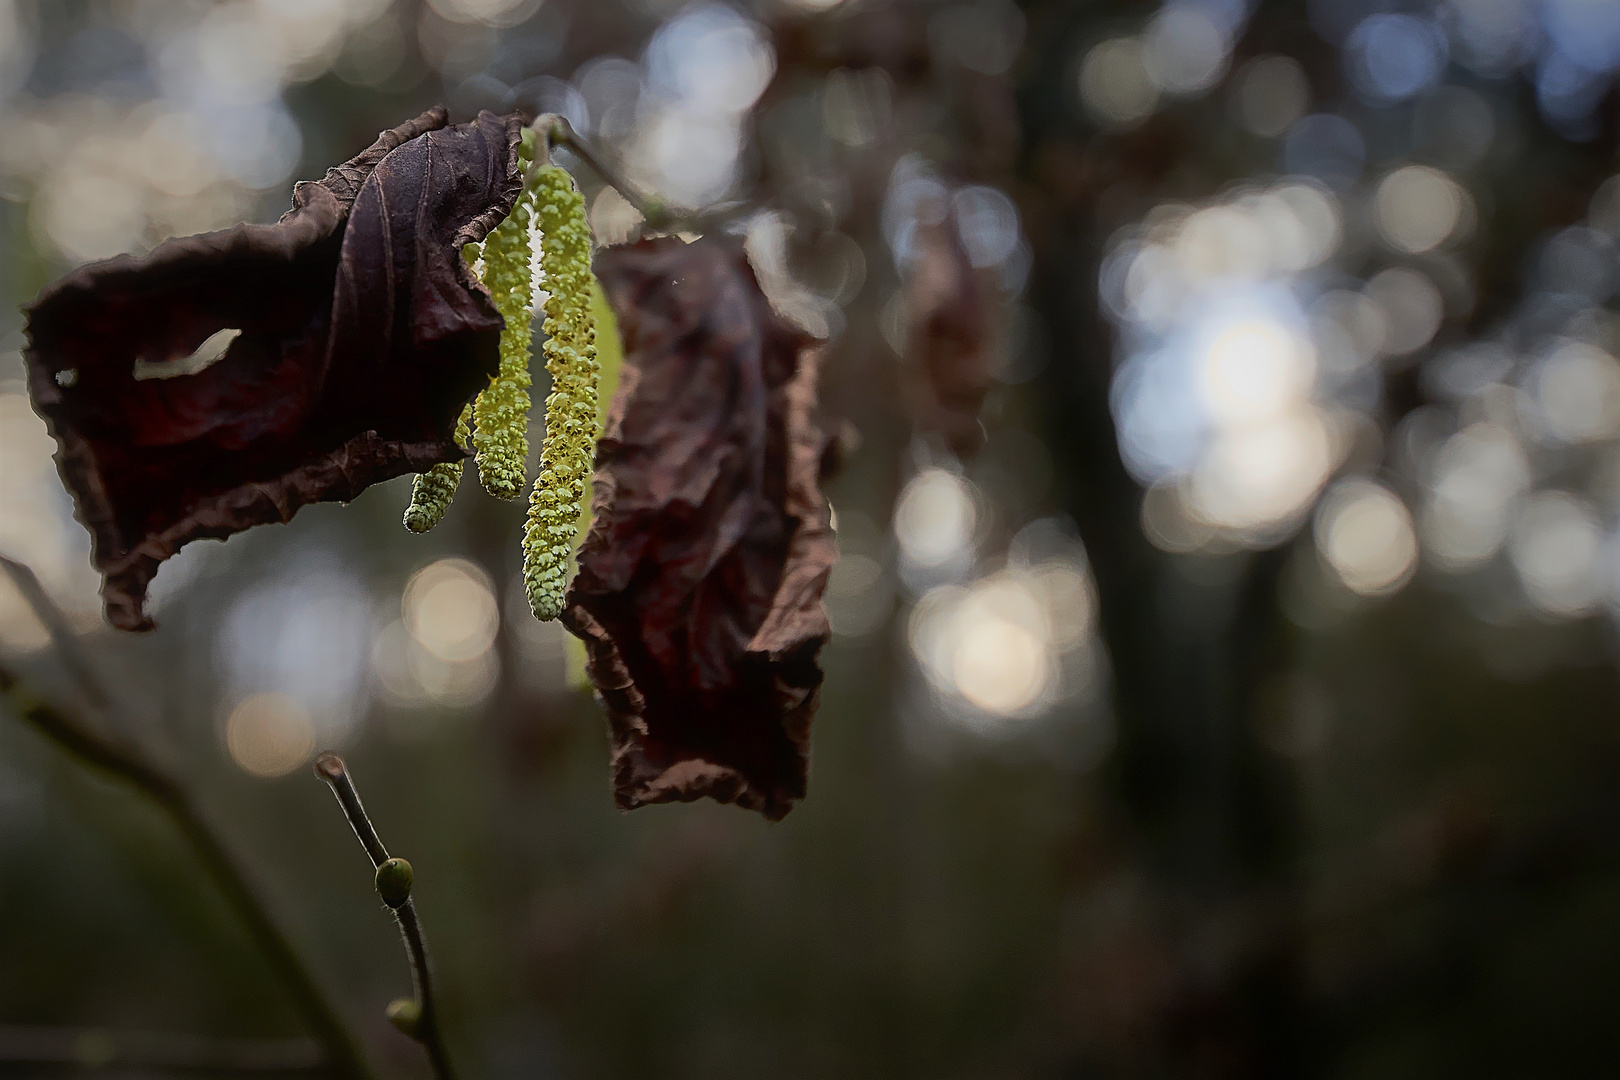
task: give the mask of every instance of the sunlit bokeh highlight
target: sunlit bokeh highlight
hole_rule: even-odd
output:
[[[1005,721],[1040,719],[1061,703],[1089,700],[1099,689],[1099,647],[1096,636],[1097,595],[1082,548],[1056,523],[1042,520],[1027,527],[1012,544],[1007,565],[979,576],[926,589],[915,601],[907,621],[907,639],[918,666],[948,715],[969,729],[988,734],[1006,730]]]
[[[488,651],[493,645],[499,624],[499,614],[492,587],[486,574],[474,564],[464,559],[449,558],[436,561],[414,574],[404,589],[401,606],[403,623],[415,641],[436,658],[451,663],[469,660]]]
[[[1427,346],[1439,330],[1445,317],[1444,300],[1433,280],[1420,270],[1406,267],[1394,267],[1379,272],[1367,282],[1364,293],[1384,319],[1383,351],[1390,356],[1401,357],[1415,353]]]
[[[764,90],[775,69],[775,54],[762,27],[731,8],[716,3],[691,7],[660,28],[647,47],[642,63],[644,75],[636,131],[628,145],[628,163],[636,180],[681,205],[701,206],[721,198],[733,183],[741,146],[741,121]]]
[[[1243,4],[1186,0],[1165,4],[1147,22],[1139,36],[1116,37],[1097,43],[1086,53],[1078,69],[1078,94],[1085,108],[1097,121],[1110,126],[1129,127],[1149,117],[1163,102],[1201,96],[1219,84],[1228,71],[1233,45],[1248,18]]]
[[[1423,166],[1405,166],[1389,174],[1379,185],[1374,201],[1374,210],[1380,234],[1397,250],[1415,254],[1433,250],[1452,236],[1463,221],[1467,194],[1459,185],[1439,170]]]
[[[1620,286],[1620,178],[1598,190],[1588,218],[1540,239],[1522,306],[1477,340],[1462,334],[1479,301],[1468,259],[1489,207],[1476,194],[1479,168],[1503,134],[1498,108],[1479,87],[1443,84],[1453,63],[1494,78],[1539,56],[1538,94],[1544,115],[1573,139],[1591,122],[1596,82],[1620,65],[1620,48],[1597,44],[1620,34],[1620,8],[1559,2],[1543,10],[1546,38],[1525,31],[1537,13],[1509,0],[1457,0],[1442,14],[1323,2],[1309,5],[1311,28],[1341,51],[1349,88],[1363,106],[1410,108],[1408,134],[1399,137],[1348,103],[1311,113],[1311,80],[1295,58],[1261,54],[1225,78],[1233,117],[1255,138],[1277,139],[1281,180],[1236,185],[1201,202],[1161,202],[1115,232],[1099,276],[1100,299],[1119,330],[1112,402],[1122,457],[1145,491],[1140,520],[1149,541],[1169,552],[1214,552],[1287,543],[1316,506],[1316,544],[1332,577],[1354,594],[1384,595],[1413,578],[1421,557],[1446,574],[1465,575],[1508,557],[1530,603],[1543,613],[1581,614],[1597,602],[1550,585],[1535,552],[1578,550],[1576,518],[1561,501],[1533,513],[1520,506],[1570,462],[1549,455],[1606,444],[1620,433],[1620,363],[1604,305]],[[1231,62],[1177,5],[1167,4],[1140,24],[1087,47],[1076,67],[1082,104],[1100,124],[1128,127],[1174,105],[1179,83],[1163,74],[1164,34],[1179,24],[1186,86],[1198,86],[1196,60]],[[1388,382],[1412,368],[1441,407],[1386,443],[1384,408]],[[1406,486],[1331,480],[1350,460],[1376,465],[1386,452]],[[1610,531],[1600,514],[1592,519],[1604,546]]]
[[[30,565],[78,630],[101,626],[98,576],[89,564],[89,543],[83,529],[72,519],[71,504],[58,479],[52,456],[56,447],[23,393],[0,389],[0,508],[0,553]],[[0,573],[0,647],[23,652],[38,650],[48,643],[48,635],[8,577]]]
[[[316,747],[316,728],[307,710],[296,700],[284,694],[271,692],[252,695],[238,702],[229,713],[224,726],[225,744],[231,758],[243,771],[260,778],[274,778],[293,772],[309,760]]]
[[[960,476],[941,468],[931,468],[920,473],[907,484],[896,505],[894,531],[902,553],[908,561],[922,567],[939,567],[962,561],[970,556],[978,515],[977,504],[972,486]]]
[[[1436,453],[1429,470],[1428,500],[1422,518],[1422,538],[1429,555],[1441,569],[1455,572],[1476,569],[1492,557],[1505,541],[1515,503],[1531,485],[1530,464],[1520,443],[1509,430],[1489,422],[1473,425],[1446,440]]]
[[[1288,411],[1309,396],[1314,380],[1314,359],[1307,344],[1277,322],[1252,317],[1215,329],[1200,354],[1199,387],[1204,408],[1218,426],[1234,426],[1261,421]]]
[[[1600,348],[1578,341],[1565,341],[1556,345],[1549,354],[1539,360],[1527,371],[1526,420],[1538,437],[1554,446],[1601,442],[1620,433],[1620,362]]]
[[[1336,484],[1319,504],[1315,522],[1316,544],[1324,560],[1345,587],[1362,596],[1382,596],[1397,590],[1411,578],[1417,563],[1417,544],[1410,514],[1399,498],[1385,486],[1363,478],[1352,478]]]
[[[447,19],[462,23],[482,24],[497,28],[502,28],[517,25],[530,17],[539,9],[541,0],[428,0],[434,11]]]
[[[398,619],[383,624],[372,640],[369,660],[373,679],[387,702],[403,707],[440,706],[448,708],[472,708],[484,702],[493,691],[501,670],[495,646],[502,616],[492,582],[480,566],[462,558],[444,558],[429,564],[413,574],[402,591]]]
[[[1043,605],[1030,580],[1015,574],[989,576],[970,587],[942,586],[920,599],[911,616],[911,645],[936,687],[995,717],[1014,717],[1027,713],[1050,692],[1053,668],[1051,631]]]
[[[1541,613],[1567,618],[1592,612],[1604,598],[1607,581],[1604,573],[1605,543],[1600,523],[1594,509],[1585,501],[1564,492],[1542,491],[1525,502],[1512,526],[1509,548],[1512,563],[1528,599]]]
[[[1297,523],[1341,456],[1337,414],[1321,392],[1322,372],[1311,318],[1289,281],[1331,259],[1342,239],[1339,201],[1320,185],[1291,179],[1266,189],[1239,190],[1204,208],[1165,205],[1119,237],[1102,271],[1103,302],[1125,330],[1130,349],[1115,376],[1113,402],[1125,463],[1143,483],[1164,485],[1155,511],[1162,519],[1148,533],[1172,548],[1182,549],[1195,532],[1204,541],[1245,545],[1272,542],[1277,529]]]
[[[0,182],[30,201],[30,230],[43,249],[73,263],[148,248],[168,236],[218,228],[253,215],[262,201],[285,199],[282,190],[304,151],[302,135],[283,99],[286,91],[335,69],[353,82],[380,84],[404,59],[404,33],[387,0],[234,0],[201,8],[169,4],[115,4],[102,31],[106,49],[150,56],[154,96],[130,101],[129,95],[62,95],[36,100],[24,92],[13,99],[0,122]],[[458,5],[491,10],[505,0],[456,0]]]
[[[1078,92],[1087,108],[1102,122],[1119,125],[1134,125],[1152,114],[1159,101],[1160,91],[1148,67],[1146,47],[1138,39],[1122,38],[1102,42],[1091,49],[1080,68]]]
[[[310,548],[293,550],[278,568],[236,596],[225,610],[217,647],[228,694],[237,699],[264,693],[279,694],[297,703],[309,718],[321,743],[337,746],[350,737],[371,703],[366,676],[368,646],[374,625],[371,596],[351,568],[325,550]]]

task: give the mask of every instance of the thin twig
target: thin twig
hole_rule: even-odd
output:
[[[437,1080],[453,1080],[454,1074],[440,1026],[432,969],[424,936],[413,902],[407,895],[403,902],[391,906],[404,939],[411,968],[418,1014],[408,1033],[422,1045]],[[366,812],[344,762],[337,754],[326,752],[315,760],[316,775],[330,786],[352,828],[376,869],[389,861],[390,857]]]
[[[247,877],[178,780],[141,757],[137,751],[114,744],[77,717],[53,706],[31,690],[17,672],[0,660],[0,692],[18,716],[76,759],[132,786],[155,802],[190,844],[196,857],[274,968],[327,1052],[332,1065],[342,1076],[366,1080],[374,1075],[344,1022],[249,883]],[[68,623],[28,566],[0,555],[0,564],[53,636],[61,656],[76,656],[76,643],[65,646]],[[87,662],[70,664],[76,677],[95,683]],[[91,700],[110,701],[106,693],[86,685]]]
[[[547,162],[546,152],[552,146],[566,146],[642,215],[649,228],[664,229],[673,224],[675,219],[668,206],[661,199],[642,191],[600,157],[589,144],[575,132],[566,118],[556,114],[542,114],[532,125],[541,139],[535,158],[535,168]]]
[[[31,568],[25,564],[1,555],[0,563],[50,636],[57,656],[85,698],[94,709],[105,715],[113,712],[113,705],[95,673],[95,668],[62,610],[51,598]]]

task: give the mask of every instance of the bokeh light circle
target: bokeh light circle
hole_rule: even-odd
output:
[[[1319,504],[1315,521],[1315,537],[1319,553],[1343,585],[1360,596],[1381,596],[1396,591],[1410,579],[1417,562],[1417,543],[1410,514],[1401,499],[1383,485],[1366,478],[1352,478],[1336,483]]]

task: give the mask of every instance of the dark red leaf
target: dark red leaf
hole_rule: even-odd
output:
[[[28,371],[33,402],[58,442],[58,469],[92,538],[108,619],[122,629],[150,628],[142,606],[147,586],[161,562],[192,539],[227,536],[259,523],[285,521],[308,502],[351,499],[370,484],[462,456],[451,435],[458,412],[495,369],[501,320],[458,256],[461,245],[481,237],[505,216],[522,183],[516,164],[521,119],[482,113],[474,123],[446,127],[446,111],[439,107],[386,133],[358,157],[294,188],[293,208],[274,225],[252,225],[168,241],[145,256],[123,256],[82,267],[47,289],[29,309]],[[227,330],[240,330],[219,358],[197,370],[205,344],[216,350]]]
[[[564,623],[588,645],[589,672],[609,711],[616,797],[622,807],[708,796],[781,818],[806,791],[809,729],[822,676],[816,658],[831,633],[821,597],[837,553],[817,475],[826,440],[812,419],[821,349],[771,310],[738,243],[707,238],[688,245],[671,238],[603,250],[595,265],[618,318],[626,349],[620,384],[598,452],[591,532],[581,551]]]

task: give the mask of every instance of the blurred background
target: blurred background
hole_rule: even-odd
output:
[[[1620,1053],[1620,361],[1620,181],[1615,151],[1620,6],[1609,0],[758,0],[0,0],[0,550],[31,563],[70,614],[152,755],[182,770],[390,1074],[425,1076],[419,1053],[382,1019],[409,976],[353,835],[306,764],[318,747],[344,751],[387,844],[413,861],[457,1055],[469,1077],[687,1078],[1588,1077]],[[829,485],[843,555],[827,591],[833,626],[808,799],[778,826],[714,804],[613,810],[602,721],[565,635],[528,617],[517,578],[520,510],[468,490],[427,538],[401,529],[406,478],[273,528],[189,547],[156,578],[156,633],[121,636],[101,624],[87,550],[24,392],[19,305],[72,265],[285,210],[292,181],[350,157],[382,130],[441,100],[462,120],[481,108],[561,111],[635,181],[686,207],[725,210],[780,311],[832,343],[822,403],[847,452]],[[0,1075],[167,1075],[189,1052],[314,1068],[314,1052],[279,985],[162,818],[8,719],[0,728]],[[69,701],[73,691],[25,604],[0,580],[0,649]],[[580,169],[599,241],[634,235],[635,211]]]

